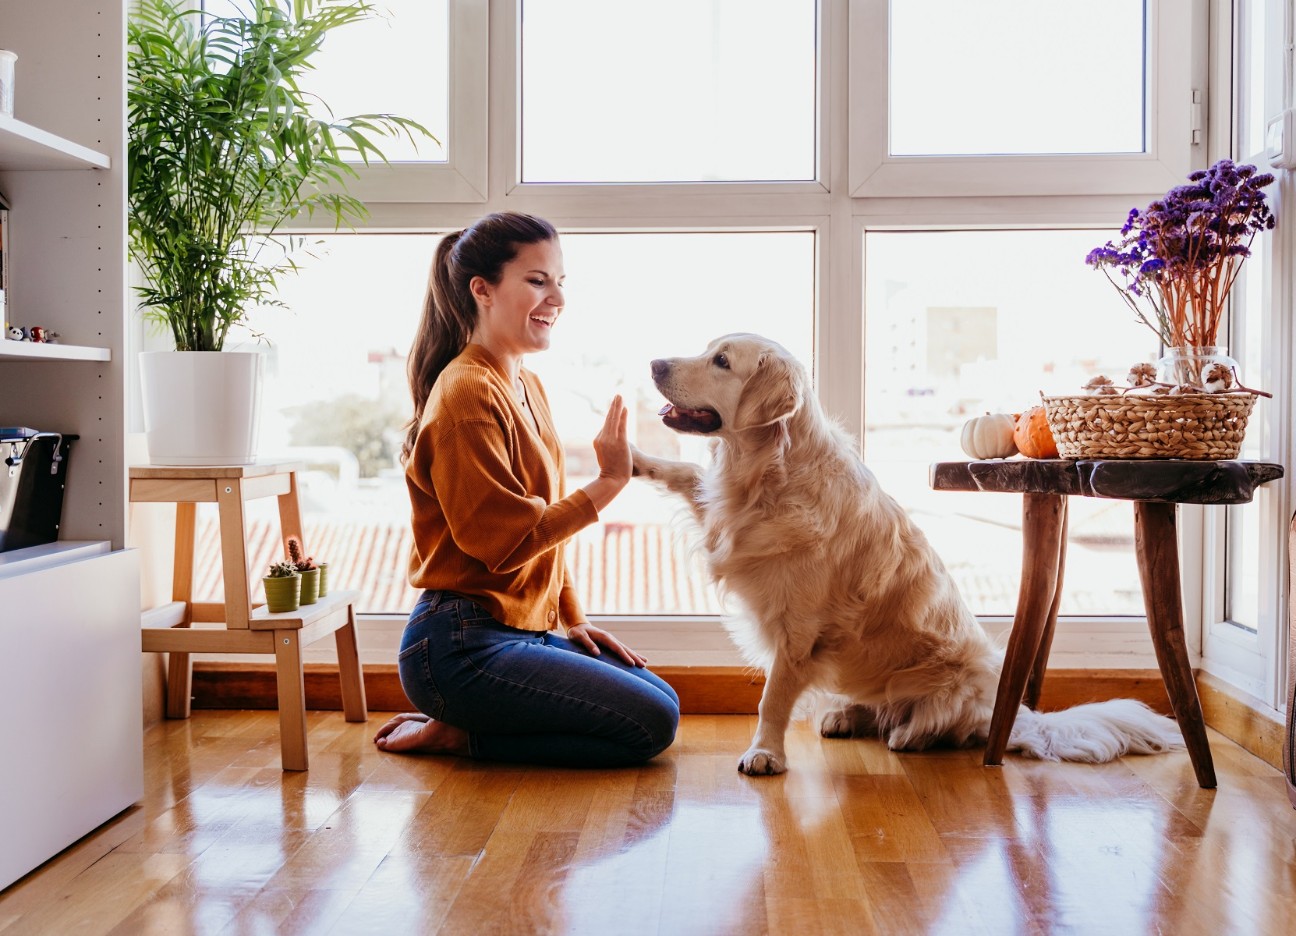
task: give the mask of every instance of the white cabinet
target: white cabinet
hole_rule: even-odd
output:
[[[7,318],[12,325],[45,327],[61,333],[61,344],[46,346],[0,340],[0,424],[78,435],[70,454],[60,539],[69,542],[24,561],[10,554],[0,568],[0,830],[0,888],[142,797],[142,769],[138,560],[126,541],[126,296],[125,0],[3,0],[0,4],[0,46],[17,53],[13,118],[0,116],[0,186],[9,204]]]
[[[81,544],[44,564],[42,556],[0,566],[0,788],[0,888],[4,888],[141,798],[143,785],[138,552],[131,550],[110,550],[105,542]]]

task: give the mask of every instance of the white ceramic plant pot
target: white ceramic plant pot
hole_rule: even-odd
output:
[[[153,351],[139,353],[145,428],[150,463],[154,465],[185,466],[212,465],[246,465],[256,462],[260,412],[263,354],[256,352],[201,352]]]

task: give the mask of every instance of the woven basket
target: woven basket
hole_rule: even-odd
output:
[[[1176,458],[1200,460],[1236,459],[1257,394],[1252,393],[1196,394],[1158,395],[1139,394],[1062,396],[1042,397],[1047,419],[1062,458],[1077,459],[1101,458],[1132,459]]]

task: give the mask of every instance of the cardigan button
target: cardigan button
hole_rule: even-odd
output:
[[[555,611],[552,610],[548,612],[547,618],[548,622],[552,623],[555,622],[557,616]]]

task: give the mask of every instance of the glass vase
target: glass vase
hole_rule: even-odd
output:
[[[1227,354],[1225,346],[1184,346],[1170,347],[1158,363],[1157,381],[1174,386],[1189,386],[1201,389],[1205,386],[1204,375],[1213,364],[1221,364],[1228,368],[1232,378],[1232,384],[1236,384],[1239,378],[1237,361]]]

